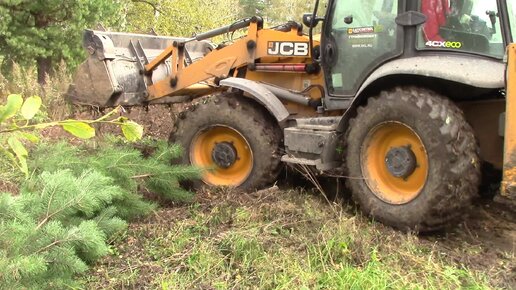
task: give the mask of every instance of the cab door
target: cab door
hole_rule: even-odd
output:
[[[327,15],[323,31],[321,50],[321,58],[325,72],[326,84],[331,97],[353,97],[367,77],[374,69],[387,60],[401,54],[403,50],[403,38],[402,27],[397,25],[395,21],[400,9],[399,4],[406,1],[390,0],[334,0],[329,3]]]

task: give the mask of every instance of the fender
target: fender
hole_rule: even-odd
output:
[[[220,86],[224,86],[241,90],[249,94],[253,99],[257,101],[265,107],[276,119],[280,123],[286,120],[290,115],[288,111],[281,101],[269,90],[263,86],[256,82],[247,79],[231,77],[220,81]]]
[[[416,75],[443,79],[476,87],[489,89],[502,88],[505,86],[505,65],[500,61],[488,59],[482,59],[463,56],[455,56],[446,55],[442,56],[424,56],[407,58],[394,60],[380,67],[371,74],[362,85],[357,95],[358,97],[370,84],[379,79],[391,75]]]
[[[439,56],[420,56],[393,60],[381,66],[372,73],[364,82],[340,122],[339,127],[340,131],[345,130],[346,124],[349,119],[349,116],[363,99],[362,93],[372,84],[378,80],[388,76],[401,75],[410,75],[436,78],[464,84],[474,87],[489,89],[503,88],[505,85],[505,66],[501,61],[492,59],[482,59],[465,56],[455,55],[443,55]]]

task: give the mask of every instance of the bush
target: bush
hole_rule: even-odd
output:
[[[178,147],[170,146],[163,142],[143,146],[152,152],[146,157],[138,150],[117,141],[116,145],[112,143],[99,145],[96,149],[91,146],[75,147],[66,143],[50,144],[41,144],[34,150],[31,163],[32,175],[22,186],[19,195],[0,194],[0,277],[0,288],[13,289],[55,289],[75,287],[74,276],[87,270],[89,264],[110,252],[108,241],[115,235],[127,227],[126,221],[150,213],[156,205],[145,200],[138,194],[138,190],[149,190],[169,200],[178,201],[189,201],[193,195],[179,187],[179,180],[199,176],[199,170],[194,168],[169,165],[170,159],[181,153]]]

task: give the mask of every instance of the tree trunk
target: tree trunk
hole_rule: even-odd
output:
[[[35,60],[37,61],[37,65],[38,83],[41,85],[45,85],[47,81],[47,76],[49,76],[51,72],[52,64],[52,59],[49,57],[39,57]],[[49,22],[45,15],[46,14],[36,14],[35,17],[35,25],[38,30],[42,30],[49,26]]]
[[[37,65],[38,83],[41,85],[45,85],[47,80],[47,76],[51,75],[52,61],[50,57],[40,57],[38,58],[37,59]]]

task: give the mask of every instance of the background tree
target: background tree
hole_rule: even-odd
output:
[[[268,7],[270,4],[270,0],[239,0],[240,10],[240,18],[244,18],[254,16],[265,16],[266,11]]]
[[[256,15],[264,17],[268,26],[280,24],[290,20],[301,21],[303,13],[313,11],[314,0],[189,0],[132,0],[124,4],[122,14],[126,15],[122,24],[121,30],[128,32],[148,33],[152,31],[160,35],[168,35],[188,37],[207,30],[230,24],[235,20]],[[321,5],[322,9],[327,1],[323,0]]]
[[[288,21],[293,21],[302,22],[302,15],[305,13],[309,13],[313,12],[315,1],[313,0],[267,0],[268,2],[267,8],[265,12],[268,21],[271,25],[284,23]],[[319,8],[319,15],[324,16],[326,9],[327,0],[321,0]]]
[[[3,57],[3,67],[9,67],[14,61],[23,65],[37,65],[38,73],[38,82],[44,84],[46,75],[52,73],[53,64],[62,60],[72,67],[85,57],[81,46],[82,30],[88,27],[95,27],[98,23],[111,24],[119,14],[115,13],[119,8],[118,0],[113,1],[95,0],[0,0],[0,49],[0,53]]]
[[[203,32],[207,30],[230,24],[234,21],[239,18],[238,12],[238,0],[192,0],[188,1],[180,0],[148,0],[144,1],[134,0],[125,4],[124,8],[124,12],[127,16],[125,21],[122,25],[122,30],[132,32],[147,33],[153,31],[160,35],[167,35],[189,37],[196,33]]]

